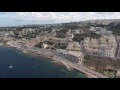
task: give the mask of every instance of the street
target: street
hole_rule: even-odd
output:
[[[75,64],[71,62],[57,56],[54,56],[55,59],[60,61],[63,62],[64,62],[68,65],[82,72],[91,76],[95,78],[108,78],[108,77],[104,75],[90,69],[80,64]]]

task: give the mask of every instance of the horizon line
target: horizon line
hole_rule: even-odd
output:
[[[120,18],[118,19],[90,19],[86,20],[74,21],[63,22],[57,23],[53,23],[49,24],[51,23],[41,24],[37,24],[39,23],[33,24],[29,24],[17,25],[4,26],[0,26],[0,28],[9,27],[18,27],[30,25],[52,25],[59,24],[72,23],[84,22],[88,21],[97,20],[95,21],[100,20],[120,20]]]

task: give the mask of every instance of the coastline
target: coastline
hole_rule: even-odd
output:
[[[29,54],[35,56],[36,56],[40,57],[38,56],[50,59],[52,62],[56,64],[57,62],[57,64],[65,67],[66,69],[67,67],[67,70],[71,71],[75,69],[75,68],[72,67],[63,62],[60,61],[54,58],[54,54],[52,57],[48,55],[44,54],[43,56],[43,53],[41,54],[36,53],[29,51],[26,49],[20,49],[20,48],[7,45],[1,45],[3,46],[11,48],[14,48],[26,54]],[[84,72],[77,70],[79,72],[83,74],[85,74],[83,75],[87,78],[95,78],[89,75]]]

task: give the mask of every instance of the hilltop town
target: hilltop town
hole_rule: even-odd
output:
[[[82,67],[85,72],[93,74],[93,73],[97,76],[95,72],[101,73],[97,75],[102,78],[102,75],[114,78],[120,77],[120,20],[90,20],[88,21],[74,22],[57,24],[53,24],[39,25],[40,24],[34,25],[27,25],[12,27],[0,27],[0,45],[6,45],[11,47],[15,47],[25,52],[33,52],[43,54],[47,56],[51,56],[54,58],[61,58],[67,60],[65,62],[77,67],[81,68]]]

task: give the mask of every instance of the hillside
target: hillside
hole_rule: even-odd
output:
[[[54,29],[59,31],[60,30],[65,30],[72,29],[70,30],[83,29],[89,29],[91,27],[98,27],[107,28],[105,29],[109,30],[113,32],[113,34],[118,35],[120,35],[120,19],[99,19],[97,20],[91,20],[76,22],[62,23],[58,24],[60,23],[56,24],[42,24],[44,25],[39,24],[27,25],[18,26],[14,27],[15,26],[9,27],[0,27],[0,31],[4,31],[2,30],[8,31],[6,30],[10,31],[11,29],[11,31],[15,30],[20,31],[37,31],[35,32],[43,31],[47,31],[49,32]]]

